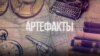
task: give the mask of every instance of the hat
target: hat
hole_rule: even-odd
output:
[[[7,11],[8,5],[9,5],[8,0],[0,0],[0,15],[2,15]]]
[[[44,3],[44,0],[11,0],[10,2],[12,11],[18,16],[24,18],[29,18],[34,16],[38,14],[42,8]]]

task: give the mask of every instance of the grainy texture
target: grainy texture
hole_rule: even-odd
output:
[[[36,53],[36,46],[31,44],[26,38],[25,40],[25,35],[30,35],[34,38],[47,44],[48,45],[49,45],[56,49],[59,54],[64,51],[66,53],[62,53],[65,54],[60,56],[64,56],[68,54],[66,54],[68,51],[68,49],[71,49],[70,43],[74,36],[76,36],[76,32],[81,31],[82,31],[84,21],[91,21],[95,22],[96,21],[100,22],[100,0],[90,0],[90,6],[87,12],[83,14],[81,18],[79,20],[75,21],[71,20],[71,19],[56,15],[57,14],[52,14],[48,12],[50,11],[47,11],[48,7],[45,7],[48,5],[44,5],[44,6],[41,12],[36,16],[29,19],[22,19],[18,17],[13,13],[12,12],[10,7],[9,6],[7,13],[2,16],[0,16],[0,28],[4,28],[8,30],[9,34],[8,39],[12,39],[17,41],[23,46],[25,53],[24,51],[24,55],[25,55],[30,52],[33,52],[29,55],[27,56],[31,56],[35,54],[33,53]],[[35,31],[29,32],[25,30],[25,26],[27,21],[34,21],[32,22],[37,21],[63,21],[74,22],[74,31],[72,32],[49,32],[51,31],[47,32],[39,32]]]

